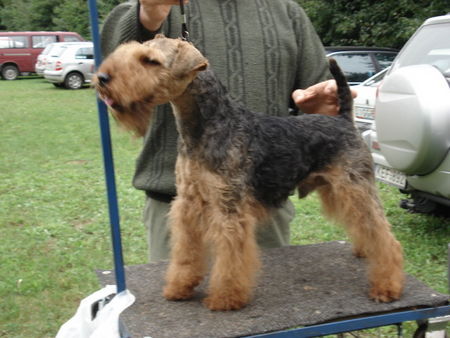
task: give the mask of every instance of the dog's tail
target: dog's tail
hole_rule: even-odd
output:
[[[339,110],[339,114],[351,121],[353,121],[353,111],[352,113],[353,105],[353,100],[349,86],[346,78],[341,69],[338,65],[335,59],[331,58],[329,60],[329,68],[332,75],[336,82],[340,109]]]

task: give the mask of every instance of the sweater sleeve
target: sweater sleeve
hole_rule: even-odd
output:
[[[296,88],[304,89],[319,82],[332,78],[328,67],[328,63],[322,43],[308,17],[302,8],[296,3],[292,1],[289,9],[297,39],[298,57],[298,61],[296,79]]]
[[[151,32],[145,29],[141,24],[139,20],[139,1],[134,0],[122,3],[115,7],[106,18],[101,30],[101,39],[102,53],[105,58],[108,55],[119,45],[125,42],[132,41],[138,41],[142,42],[153,38],[157,32]]]

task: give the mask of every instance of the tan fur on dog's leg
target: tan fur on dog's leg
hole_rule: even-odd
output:
[[[371,284],[370,297],[376,301],[389,302],[400,298],[404,286],[403,257],[401,246],[392,233],[390,225],[386,219],[375,189],[372,182],[359,179],[357,184],[347,175],[349,171],[337,166],[328,170],[326,178],[329,184],[323,186],[318,189],[325,213],[333,219],[344,225],[355,246],[354,251],[367,257],[369,268],[369,280]]]

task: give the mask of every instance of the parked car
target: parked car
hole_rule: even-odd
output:
[[[85,41],[78,33],[72,32],[35,32],[29,31],[27,32],[0,32],[0,73],[2,78],[6,80],[15,80],[19,75],[24,74],[33,73],[35,69],[36,60],[39,55],[47,45],[55,42],[72,41]]]
[[[358,85],[353,86],[352,89],[357,92],[357,96],[353,102],[353,110],[355,118],[355,123],[359,130],[363,132],[371,129],[371,127],[374,122],[374,112],[376,95],[377,89],[381,82],[385,76],[389,68],[388,67]]]
[[[384,69],[390,66],[399,51],[391,48],[365,47],[345,46],[343,47],[325,47],[326,55],[335,59],[344,72],[350,85],[357,85]]]
[[[450,38],[450,14],[426,20],[405,45],[393,63],[380,87],[375,106],[375,127],[364,135],[370,146],[376,167],[376,177],[380,180],[397,187],[411,197],[402,203],[402,207],[421,212],[433,212],[437,206],[450,207]]]
[[[47,45],[38,56],[36,60],[35,69],[35,73],[38,75],[43,76],[43,74],[45,67],[47,57],[50,52],[51,48],[57,44],[58,43],[52,43],[48,45]]]
[[[60,43],[53,47],[48,55],[44,71],[44,78],[55,85],[57,87],[64,87],[68,89],[80,89],[85,83],[90,83],[94,72],[94,61],[93,42],[79,42],[77,43]]]

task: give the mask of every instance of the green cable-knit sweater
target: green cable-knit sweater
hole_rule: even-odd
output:
[[[241,101],[252,110],[274,115],[288,115],[293,104],[290,98],[293,91],[298,88],[304,88],[329,78],[328,66],[322,45],[305,13],[294,0],[192,0],[185,8],[191,41],[208,59],[214,71],[229,90],[234,98]],[[158,107],[153,116],[149,130],[145,138],[142,151],[137,160],[133,183],[136,188],[158,194],[175,195],[174,170],[178,137],[173,116],[169,105]],[[137,1],[124,2],[114,9],[107,18],[102,29],[102,48],[105,56],[121,43],[131,40],[144,41],[152,38],[156,32],[148,32],[139,24],[138,17],[139,5]],[[181,35],[181,17],[179,8],[174,6],[168,18],[158,33],[175,38]]]

